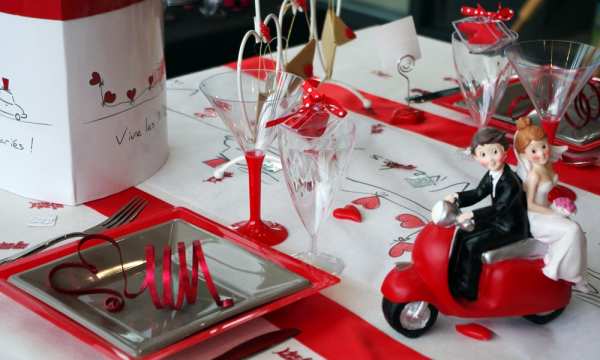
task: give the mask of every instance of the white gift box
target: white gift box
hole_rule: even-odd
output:
[[[142,182],[156,172],[168,158],[165,92],[165,68],[163,48],[163,12],[161,0],[55,0],[51,1],[25,0],[2,0],[0,4],[0,32],[3,36],[3,53],[0,59],[0,154],[0,188],[31,198],[67,204],[77,204],[110,195]]]

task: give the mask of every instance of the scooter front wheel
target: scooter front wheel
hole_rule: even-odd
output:
[[[383,297],[382,306],[383,313],[387,322],[397,331],[407,337],[412,338],[416,338],[424,334],[435,322],[438,315],[438,311],[433,305],[423,301],[419,301],[406,303],[395,303]]]

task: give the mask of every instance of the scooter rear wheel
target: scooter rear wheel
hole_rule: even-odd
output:
[[[536,324],[542,325],[547,323],[555,319],[556,318],[563,312],[565,308],[561,308],[551,312],[542,314],[536,314],[528,315],[524,316],[524,318]]]
[[[383,297],[382,306],[383,313],[386,320],[395,330],[407,337],[412,338],[416,338],[424,334],[436,321],[438,314],[438,310],[431,304],[425,302],[426,306],[427,306],[418,317],[411,316],[412,310],[417,307],[420,302],[400,303],[395,303]]]

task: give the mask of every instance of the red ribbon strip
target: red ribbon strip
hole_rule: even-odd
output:
[[[319,113],[330,113],[340,118],[346,117],[347,112],[341,105],[331,98],[318,92],[316,88],[318,87],[319,83],[317,80],[306,80],[303,84],[304,95],[303,96],[303,105],[296,111],[289,115],[267,122],[266,127],[269,128],[284,123],[292,128],[297,129],[303,126],[305,122],[312,118]]]
[[[486,11],[479,3],[477,7],[461,6],[461,14],[464,16],[474,16],[487,17],[492,20],[509,21],[513,18],[514,14],[515,14],[513,10],[507,7],[502,7],[500,3],[498,5],[498,9],[496,12],[490,11]]]
[[[179,263],[177,299],[173,302],[171,248],[167,245],[163,250],[163,265],[161,277],[156,277],[156,259],[154,246],[150,245],[145,247],[146,272],[144,280],[137,292],[132,293],[128,291],[127,278],[123,263],[122,252],[119,245],[113,238],[100,234],[88,235],[76,234],[83,237],[77,245],[77,252],[80,259],[80,263],[65,262],[51,269],[49,276],[50,285],[56,292],[73,295],[105,294],[109,296],[105,299],[105,309],[110,312],[119,312],[124,306],[125,298],[133,299],[140,295],[148,288],[154,306],[158,309],[165,308],[179,310],[183,307],[184,297],[188,304],[193,304],[197,301],[199,267],[201,270],[209,292],[217,306],[224,309],[234,305],[233,299],[220,296],[211,275],[199,239],[192,242],[193,253],[191,285],[187,265],[185,243],[177,242],[177,248]],[[84,269],[94,275],[98,273],[97,268],[86,260],[81,252],[82,245],[93,238],[108,242],[117,248],[119,256],[119,261],[124,282],[123,294],[115,290],[107,288],[75,289],[59,286],[55,280],[57,273],[64,269],[71,268],[77,268]],[[162,281],[163,294],[161,302],[158,290],[158,281]]]

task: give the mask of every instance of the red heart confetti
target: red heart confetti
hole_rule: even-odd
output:
[[[483,341],[487,341],[491,339],[494,334],[491,330],[484,326],[476,323],[470,323],[466,324],[457,324],[455,327],[458,332],[465,336],[470,337],[477,340]]]
[[[93,72],[89,81],[89,84],[92,86],[98,85],[101,81],[101,78],[99,73],[97,72]]]
[[[402,256],[405,252],[410,252],[413,250],[414,244],[400,241],[395,244],[392,247],[389,251],[389,256],[393,258]]]
[[[421,219],[418,217],[414,215],[405,213],[406,214],[401,214],[397,216],[396,217],[395,219],[400,222],[401,227],[411,229],[425,226],[425,222]]]
[[[228,160],[224,158],[216,158],[214,159],[210,159],[202,162],[212,168],[215,168],[227,162]]]
[[[134,88],[129,90],[128,90],[126,94],[127,96],[130,100],[132,102],[134,101],[136,93],[136,89]]]
[[[104,94],[104,103],[113,103],[116,99],[116,94],[110,91],[106,91]]]
[[[362,222],[362,217],[360,212],[356,206],[352,205],[348,205],[343,208],[338,208],[333,211],[333,216],[338,219],[355,221],[356,222]]]
[[[375,195],[371,196],[359,198],[352,201],[353,204],[360,205],[364,207],[366,209],[375,209],[379,208],[380,204],[379,196]]]

